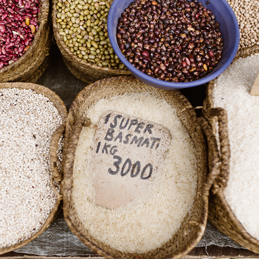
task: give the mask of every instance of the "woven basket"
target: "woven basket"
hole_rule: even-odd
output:
[[[59,33],[59,25],[56,21],[57,10],[56,8],[57,0],[53,0],[52,11],[52,15],[53,27],[55,39],[59,49],[61,52],[63,60],[65,64],[71,73],[76,77],[82,81],[86,83],[91,83],[101,79],[106,78],[117,76],[130,75],[130,71],[126,69],[114,69],[101,67],[85,61],[79,58],[71,52],[64,42],[62,38]]]
[[[67,116],[67,110],[63,102],[54,92],[47,88],[43,86],[29,83],[0,83],[0,90],[3,89],[19,88],[20,89],[33,89],[36,93],[41,94],[47,97],[53,104],[57,109],[62,119],[63,125],[60,125],[53,134],[51,139],[50,148],[50,162],[52,174],[52,185],[57,197],[56,203],[53,209],[49,215],[46,221],[39,231],[28,239],[11,246],[4,248],[0,249],[0,255],[17,249],[27,244],[44,232],[55,218],[59,211],[59,207],[62,197],[59,193],[54,187],[53,180],[57,183],[61,183],[62,177],[61,173],[57,168],[57,162],[58,160],[57,155],[58,143],[63,132]]]
[[[44,72],[48,66],[50,60],[48,56],[51,45],[51,41],[52,35],[50,28],[49,1],[47,0],[41,0],[40,3],[41,4],[40,8],[41,10],[39,14],[38,19],[39,28],[30,47],[24,55],[15,62],[1,69],[0,70],[0,82],[31,82],[36,83],[37,81]]]
[[[66,127],[64,155],[63,165],[64,171],[64,178],[62,182],[63,204],[64,216],[67,223],[73,233],[88,247],[102,256],[110,258],[179,258],[190,252],[200,240],[205,230],[207,219],[209,190],[216,176],[212,175],[216,170],[212,170],[209,176],[207,176],[207,151],[205,139],[195,113],[192,107],[186,98],[179,91],[165,91],[151,87],[141,82],[133,77],[118,77],[101,80],[84,88],[73,102],[69,112]],[[127,93],[141,93],[147,92],[156,97],[164,100],[177,110],[178,117],[186,128],[194,144],[197,153],[198,177],[197,194],[194,203],[192,212],[186,216],[176,234],[167,242],[161,247],[148,252],[139,254],[135,253],[125,253],[117,250],[103,243],[91,236],[87,230],[80,221],[72,201],[73,177],[73,168],[76,148],[81,130],[83,126],[87,126],[88,122],[86,115],[88,110],[93,104],[102,99],[106,99]]]
[[[218,121],[219,144],[220,153],[217,148],[213,150],[214,156],[219,156],[220,162],[220,166],[218,167],[219,175],[216,179],[211,190],[209,212],[209,221],[223,233],[241,245],[254,252],[259,254],[259,241],[251,236],[244,228],[235,216],[227,202],[224,195],[224,190],[227,185],[230,169],[230,157],[231,153],[230,148],[228,134],[228,130],[227,111],[221,108],[214,108],[212,93],[215,86],[214,81],[211,81],[208,86],[207,91],[207,96],[204,102],[203,112],[208,122],[202,119],[204,124],[211,128],[216,137],[217,132],[216,125]],[[234,61],[242,57],[247,57],[257,53],[259,53],[259,46],[255,46],[247,49],[240,50],[234,60]],[[215,161],[210,161],[210,166],[216,166]]]

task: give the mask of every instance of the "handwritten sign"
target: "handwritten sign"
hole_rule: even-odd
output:
[[[100,119],[94,139],[94,147],[92,151],[92,170],[95,174],[94,184],[95,194],[95,203],[106,208],[113,209],[124,206],[138,197],[145,192],[150,184],[155,178],[157,174],[161,173],[163,167],[163,163],[171,141],[171,135],[168,129],[160,125],[138,118],[117,112],[109,111]]]

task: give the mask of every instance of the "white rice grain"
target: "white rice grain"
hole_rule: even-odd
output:
[[[259,97],[249,95],[249,93],[259,70],[259,55],[253,55],[253,56],[239,59],[232,64],[216,81],[217,86],[213,92],[213,99],[215,107],[221,107],[227,110],[228,120],[228,127],[231,151],[230,168],[229,180],[225,192],[226,199],[233,212],[244,227],[252,236],[259,240],[259,158],[259,139],[258,135],[259,129]]]
[[[94,129],[84,128],[81,133],[76,153],[74,168],[73,197],[75,208],[81,221],[92,236],[110,246],[124,252],[134,252],[143,253],[159,247],[169,240],[173,236],[180,226],[184,218],[191,210],[196,193],[197,181],[197,170],[195,150],[194,146],[186,130],[177,116],[175,111],[169,104],[162,100],[156,98],[147,93],[141,94],[126,94],[112,98],[108,100],[102,100],[91,107],[87,114],[93,123],[97,124],[102,115],[109,110],[120,112],[157,123],[162,125],[170,130],[172,137],[172,141],[166,158],[164,164],[163,172],[160,172],[160,176],[156,177],[149,189],[146,193],[126,206],[111,210],[98,206],[94,204],[93,173],[89,170],[91,161],[90,148],[93,145]]]

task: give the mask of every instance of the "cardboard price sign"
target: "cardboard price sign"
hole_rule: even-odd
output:
[[[145,192],[150,184],[161,171],[163,167],[163,163],[171,141],[171,135],[168,129],[160,125],[138,118],[117,112],[109,111],[100,119],[94,139],[94,147],[92,151],[92,169],[95,174],[94,184],[95,194],[95,203],[106,208],[113,209],[124,206]]]

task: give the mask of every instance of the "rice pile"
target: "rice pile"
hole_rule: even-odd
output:
[[[56,202],[56,196],[51,183],[51,175],[49,161],[50,140],[53,133],[62,122],[60,115],[49,99],[42,95],[38,94],[31,90],[7,89],[0,89],[0,249],[10,246],[27,239],[39,231],[47,219],[54,207]]]
[[[249,93],[259,70],[259,55],[255,55],[245,58],[241,58],[234,62],[216,81],[217,86],[213,92],[213,99],[215,107],[221,107],[227,110],[228,118],[228,127],[231,151],[230,166],[230,172],[228,184],[225,190],[225,197],[233,212],[244,227],[252,236],[259,240],[259,161],[258,157],[259,151],[259,139],[258,135],[259,129],[259,97],[249,95]]]
[[[196,195],[197,179],[197,165],[195,149],[193,144],[186,130],[178,118],[174,109],[163,100],[158,99],[147,93],[140,94],[126,94],[112,98],[108,100],[101,100],[89,109],[87,115],[91,120],[93,124],[97,124],[102,115],[109,110],[120,112],[157,123],[162,125],[170,130],[172,138],[167,157],[164,162],[164,169],[149,187],[148,191],[138,198],[126,205],[115,210],[111,210],[98,206],[94,204],[94,194],[93,183],[94,175],[89,171],[91,160],[90,149],[92,148],[95,131],[94,127],[84,127],[81,133],[77,147],[74,166],[73,185],[73,202],[79,218],[85,227],[93,237],[109,245],[114,248],[124,252],[132,252],[143,253],[159,247],[169,240],[179,228],[184,218],[191,210]]]

